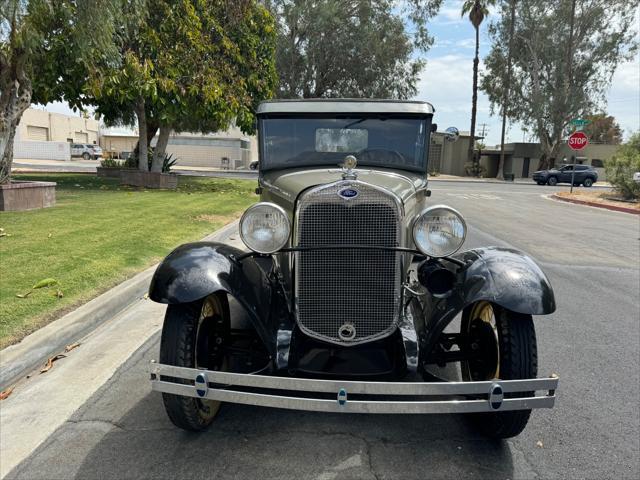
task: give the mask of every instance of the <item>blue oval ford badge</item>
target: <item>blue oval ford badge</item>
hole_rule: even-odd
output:
[[[338,192],[338,195],[342,197],[342,198],[349,199],[355,198],[359,193],[358,191],[352,188],[344,188]]]

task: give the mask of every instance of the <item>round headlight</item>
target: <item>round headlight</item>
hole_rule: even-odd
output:
[[[240,236],[245,245],[252,251],[263,254],[270,254],[276,252],[286,245],[290,232],[290,222],[284,210],[279,206],[275,204],[266,202],[262,202],[254,205],[245,211],[240,221]]]
[[[450,207],[442,205],[437,205],[428,208],[421,213],[415,220],[413,228],[413,235],[414,241],[418,249],[427,256],[439,258],[447,256],[456,252],[462,245],[466,236],[466,224],[460,213]]]

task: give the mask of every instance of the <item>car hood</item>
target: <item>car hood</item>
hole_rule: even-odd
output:
[[[262,174],[262,185],[271,190],[275,194],[291,201],[298,197],[300,193],[309,188],[342,180],[342,168],[305,168],[303,169],[291,169],[266,172]],[[426,178],[424,174],[380,168],[364,167],[353,170],[357,173],[357,180],[378,186],[392,192],[404,202],[418,190],[426,186]]]

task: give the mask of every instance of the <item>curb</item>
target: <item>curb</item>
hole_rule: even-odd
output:
[[[588,206],[620,212],[633,214],[640,215],[640,210],[624,207],[612,205],[608,205],[600,203],[581,200],[565,198],[554,194],[550,198],[564,202]]]
[[[66,346],[82,338],[144,296],[147,291],[152,276],[158,264],[150,267],[104,293],[57,320],[30,334],[17,344],[9,346],[0,351],[0,391],[17,382],[19,379],[43,364],[52,356],[63,351]],[[223,241],[234,232],[238,224],[237,220],[201,239],[205,241]]]

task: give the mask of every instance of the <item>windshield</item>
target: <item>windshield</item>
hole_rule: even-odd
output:
[[[422,172],[426,171],[428,139],[427,133],[430,128],[430,118],[402,118],[380,115],[372,117],[342,117],[262,118],[260,122],[261,156],[261,169],[265,170],[306,166],[338,166],[348,154],[356,156],[359,166],[371,166],[392,167]]]

